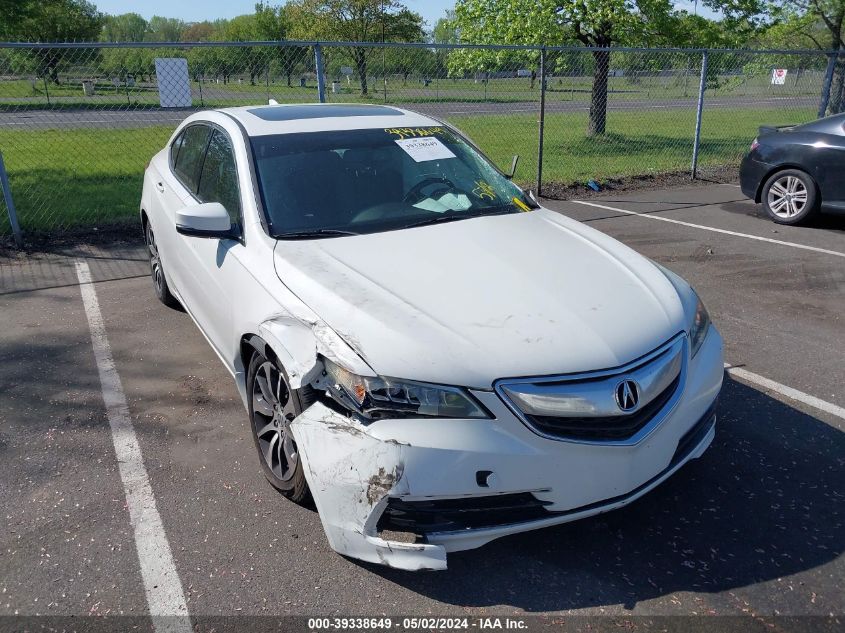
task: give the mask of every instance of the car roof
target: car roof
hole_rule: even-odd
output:
[[[436,120],[415,112],[391,106],[370,104],[284,104],[262,105],[228,108],[217,110],[238,120],[243,126],[249,136],[307,132],[427,126],[441,124]]]
[[[845,113],[841,113],[823,118],[801,125],[795,127],[793,131],[810,131],[824,134],[845,135]]]

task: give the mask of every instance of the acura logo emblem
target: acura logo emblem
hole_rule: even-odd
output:
[[[639,389],[637,383],[632,380],[624,380],[617,385],[615,389],[615,399],[618,406],[623,412],[629,412],[636,408],[639,400]]]

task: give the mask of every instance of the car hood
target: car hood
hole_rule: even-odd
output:
[[[281,280],[329,325],[380,375],[486,389],[498,378],[572,373],[616,367],[652,350],[686,327],[682,304],[675,287],[653,263],[608,236],[549,210],[541,209],[526,213],[482,217],[437,225],[358,236],[301,241],[278,241],[274,252],[276,270]]]

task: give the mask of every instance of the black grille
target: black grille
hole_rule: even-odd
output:
[[[680,374],[666,388],[651,401],[633,413],[625,415],[600,417],[565,417],[526,415],[527,420],[540,432],[555,438],[594,441],[625,440],[633,436],[651,421],[671,399],[678,387],[680,380]]]
[[[550,503],[539,500],[530,493],[513,493],[456,499],[413,501],[406,501],[396,498],[391,498],[378,523],[378,530],[408,531],[420,534],[468,529],[474,529],[525,522],[545,518],[552,515],[544,508]]]

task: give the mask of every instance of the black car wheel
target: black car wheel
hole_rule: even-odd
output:
[[[166,280],[160,255],[153,230],[149,220],[144,222],[145,236],[145,240],[147,245],[150,262],[152,280],[157,298],[165,305],[171,308],[180,309],[181,307],[178,300],[174,297],[170,291]]]
[[[268,359],[258,350],[253,354],[248,371],[247,380],[250,426],[264,475],[270,483],[288,498],[297,503],[306,503],[310,496],[297,446],[289,425],[313,400],[310,390],[295,390],[290,387],[286,371],[274,360]]]
[[[770,217],[777,223],[791,225],[803,223],[817,213],[819,202],[816,184],[806,172],[794,169],[789,169],[774,173],[766,182],[763,188],[761,196],[764,208]]]

